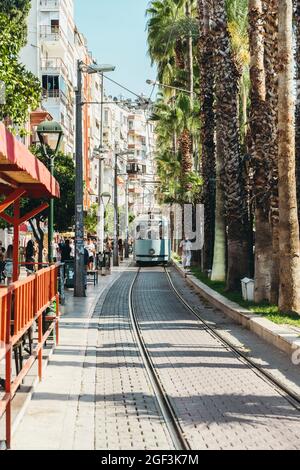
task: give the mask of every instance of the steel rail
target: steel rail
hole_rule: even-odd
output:
[[[229,341],[225,338],[204,320],[201,316],[184,298],[179,292],[175,286],[168,270],[164,268],[167,278],[172,289],[178,298],[191,313],[201,322],[204,329],[216,339],[220,341],[226,349],[229,349],[240,361],[244,363],[263,380],[273,387],[281,395],[296,409],[300,412],[300,396],[295,393],[286,386],[279,380],[278,380],[271,374],[258,365],[255,361],[248,357]]]
[[[151,358],[148,352],[146,344],[143,338],[142,334],[134,308],[133,299],[133,291],[140,273],[142,269],[139,269],[136,274],[129,290],[129,312],[135,338],[137,344],[147,372],[149,379],[153,389],[163,417],[176,450],[191,450],[188,442],[179,424],[172,406],[161,382]]]

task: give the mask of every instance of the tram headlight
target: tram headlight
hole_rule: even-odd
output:
[[[155,251],[152,247],[149,251],[149,253],[151,256],[155,255]]]

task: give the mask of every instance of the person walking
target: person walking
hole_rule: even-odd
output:
[[[123,261],[124,255],[123,250],[124,252],[124,246],[122,238],[119,238],[118,243],[118,248],[119,252],[120,260]]]
[[[4,282],[5,278],[4,272],[5,268],[5,252],[6,252],[5,248],[1,245],[0,252],[0,283]]]
[[[185,271],[189,270],[190,266],[191,266],[192,248],[192,244],[188,238],[189,237],[185,237],[180,244],[180,248],[182,249],[182,263],[185,270]]]
[[[71,259],[71,251],[70,240],[66,240],[64,244],[62,245],[61,250],[61,262],[63,263],[66,261],[70,261]]]
[[[86,247],[88,251],[89,255],[89,262],[88,269],[91,271],[93,271],[94,267],[94,261],[96,250],[95,244],[93,243],[91,239],[88,239],[88,242]]]
[[[29,240],[26,247],[25,254],[25,263],[27,275],[29,276],[34,273],[35,267],[35,249],[34,242],[31,240]]]
[[[13,275],[13,245],[9,245],[7,249],[6,256],[6,260],[4,273],[7,279],[7,285],[10,285],[12,281]]]

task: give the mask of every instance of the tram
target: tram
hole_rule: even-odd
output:
[[[160,215],[148,214],[143,216],[139,216],[135,222],[134,258],[137,265],[148,264],[166,264],[170,261],[171,255],[171,242],[169,236],[169,225],[168,220]]]

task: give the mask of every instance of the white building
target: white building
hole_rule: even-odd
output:
[[[93,59],[88,49],[86,38],[77,29],[74,22],[74,0],[32,0],[28,23],[28,39],[26,47],[22,50],[20,59],[31,72],[40,78],[43,90],[42,106],[54,119],[62,124],[64,134],[62,151],[73,156],[75,151],[75,92],[77,85],[77,64],[79,59],[86,64],[92,63]],[[85,205],[86,209],[97,200],[99,174],[99,165],[97,161],[92,162],[94,148],[99,147],[100,139],[100,106],[87,104],[82,107],[83,115],[83,138],[85,193]],[[83,74],[83,102],[101,102],[101,78],[97,75]]]
[[[40,78],[43,90],[43,98],[42,105],[63,127],[65,136],[63,149],[66,153],[74,154],[74,91],[76,84],[75,61],[76,63],[74,31],[74,9],[73,0],[32,0],[32,4],[28,24],[28,42],[21,54],[21,60],[30,71]]]
[[[22,51],[20,59],[31,72],[40,78],[43,90],[42,108],[61,124],[64,130],[63,151],[71,155],[75,154],[75,92],[77,85],[77,64],[79,60],[88,65],[93,63],[93,59],[84,36],[78,31],[74,22],[74,0],[32,0],[28,24],[28,43]],[[118,103],[111,97],[105,97],[107,102],[104,106],[103,143],[107,150],[104,168],[104,192],[109,192],[113,197],[114,177],[114,159],[115,151],[132,150],[133,156],[118,159],[118,171],[120,175],[126,174],[128,163],[131,170],[129,181],[130,203],[132,210],[142,210],[151,205],[148,186],[145,182],[147,178],[151,180],[154,172],[153,162],[154,138],[153,125],[149,122],[147,112],[137,109],[135,101],[128,105]],[[96,74],[83,73],[82,106],[83,118],[83,145],[85,192],[84,204],[86,210],[92,204],[98,201],[99,183],[99,161],[95,156],[94,148],[99,148],[101,127],[101,77]],[[120,206],[125,202],[125,179],[121,175],[118,179],[119,184]]]

